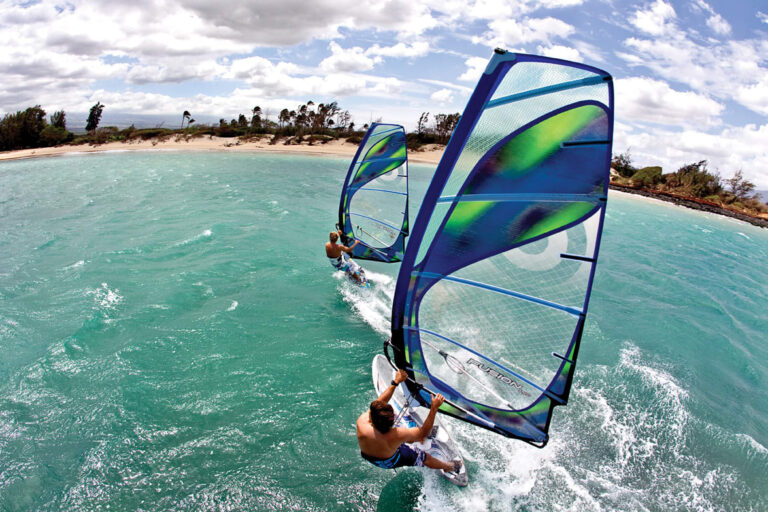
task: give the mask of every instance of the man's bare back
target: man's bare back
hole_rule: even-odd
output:
[[[409,429],[401,427],[395,427],[385,434],[380,433],[373,427],[370,416],[370,411],[366,411],[357,419],[357,434],[358,442],[362,452],[375,457],[382,458],[388,458],[394,455],[399,446],[405,442],[414,442],[418,440],[409,431],[415,429]]]
[[[388,403],[391,399],[397,386],[406,380],[407,376],[405,371],[399,370],[390,386],[382,392],[378,399],[372,403],[369,410],[360,415],[356,423],[357,437],[363,458],[376,465],[383,468],[391,468],[405,466],[423,465],[435,469],[440,469],[446,471],[457,471],[461,463],[457,461],[445,462],[417,449],[408,447],[406,443],[412,443],[423,442],[431,432],[437,412],[444,399],[442,395],[435,395],[430,405],[430,412],[422,426],[407,428],[394,426],[394,417],[392,409]],[[375,411],[381,417],[376,420],[385,423],[385,431],[380,430],[371,415]]]
[[[354,247],[360,242],[356,240],[354,244],[350,248],[342,244],[336,243],[336,241],[341,232],[339,231],[334,238],[334,232],[331,233],[331,237],[330,241],[325,244],[326,254],[328,258],[340,258],[343,252],[350,253],[354,250]]]

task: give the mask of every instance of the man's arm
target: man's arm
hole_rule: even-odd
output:
[[[401,369],[396,374],[394,380],[394,385],[390,384],[380,395],[377,399],[388,403],[391,399],[393,395],[397,385],[403,382],[407,379],[407,373]]]
[[[421,427],[413,427],[405,430],[402,435],[402,441],[407,443],[414,442],[422,442],[431,433],[437,412],[440,406],[444,401],[444,397],[440,394],[438,394],[433,396],[430,407],[430,411],[425,421]]]
[[[342,246],[342,250],[348,253],[350,253],[353,251],[354,247],[358,245],[359,244],[359,240],[355,240],[354,244],[353,245],[348,247],[346,246]]]

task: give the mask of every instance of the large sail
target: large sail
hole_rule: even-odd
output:
[[[393,303],[391,351],[398,367],[408,369],[410,391],[426,403],[426,389],[447,397],[440,411],[509,437],[521,439],[540,447],[546,444],[553,407],[567,403],[590,295],[606,206],[613,131],[613,88],[610,74],[595,68],[568,61],[496,51],[473,93],[432,180],[416,220],[399,274]]]
[[[405,247],[405,238],[408,234],[408,171],[405,130],[399,125],[374,123],[369,129],[361,143],[348,171],[339,206],[339,227],[344,235],[347,244],[354,240],[360,241],[352,254],[354,258],[387,262],[401,261]]]

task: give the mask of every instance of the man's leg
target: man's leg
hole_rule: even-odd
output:
[[[424,466],[434,469],[438,469],[450,472],[454,472],[454,466],[453,462],[444,462],[434,457],[427,453],[423,463]]]

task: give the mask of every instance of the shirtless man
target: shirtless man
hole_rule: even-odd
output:
[[[337,269],[348,273],[359,285],[362,280],[360,276],[360,266],[343,253],[351,253],[356,245],[360,242],[357,239],[352,246],[348,247],[337,243],[342,231],[332,231],[329,235],[329,241],[325,245],[326,254],[332,266]]]
[[[381,468],[390,469],[405,466],[424,466],[449,472],[458,472],[461,466],[461,461],[444,462],[416,448],[412,448],[403,443],[422,442],[431,432],[438,409],[445,399],[442,395],[435,395],[432,399],[427,419],[421,427],[393,427],[395,418],[393,407],[388,404],[397,386],[408,378],[405,370],[399,370],[388,388],[374,401],[370,404],[370,408],[359,417],[356,424],[358,442],[364,459]]]

